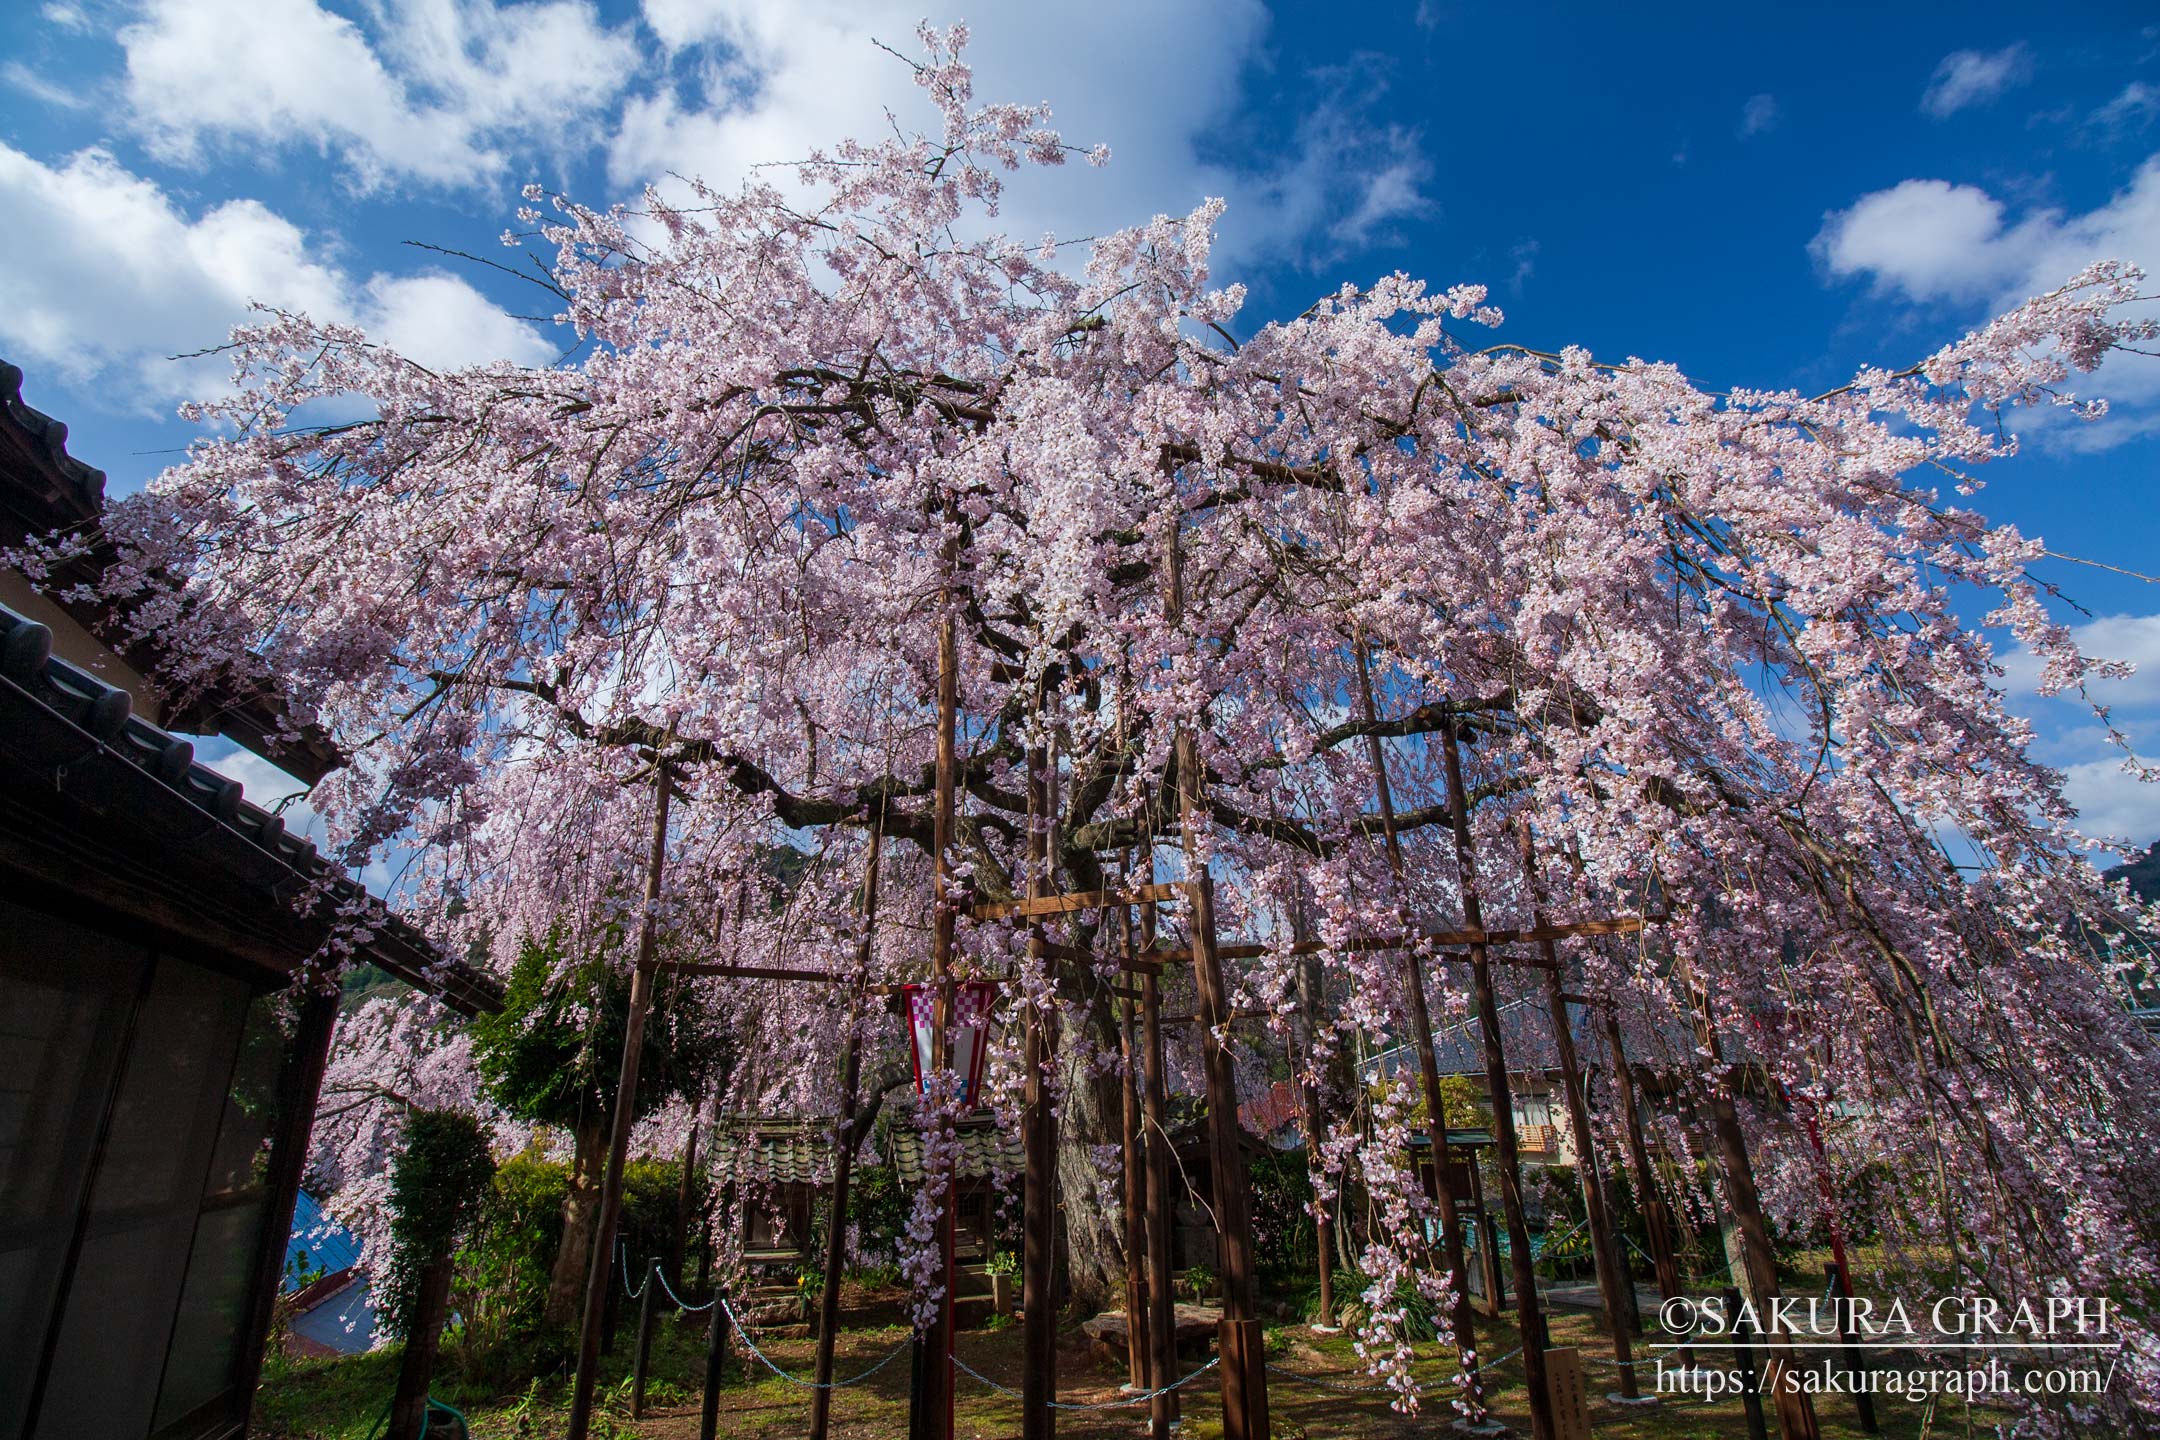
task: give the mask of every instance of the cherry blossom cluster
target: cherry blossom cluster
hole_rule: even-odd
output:
[[[1962,1285],[2160,1295],[2160,1067],[2120,1003],[2105,940],[2157,922],[2098,877],[2077,819],[2002,693],[2003,646],[2022,646],[2056,692],[2117,671],[2079,648],[2041,576],[2046,546],[1969,508],[1981,465],[2010,455],[2019,406],[2097,407],[2072,387],[2108,353],[2152,339],[2133,268],[2098,265],[1905,369],[1869,369],[1834,391],[1702,390],[1671,364],[1489,342],[1500,317],[1476,285],[1437,291],[1404,274],[1337,290],[1285,322],[1242,324],[1243,290],[1210,277],[1215,202],[1096,239],[1077,268],[994,233],[1001,174],[1067,156],[1039,108],[975,104],[958,34],[924,34],[931,127],[805,157],[788,192],[766,182],[602,211],[531,191],[535,272],[580,343],[563,365],[431,371],[345,327],[273,313],[233,337],[234,389],[195,408],[206,438],[110,523],[122,557],[106,583],[180,660],[171,684],[259,674],[352,756],[312,797],[349,865],[396,861],[398,903],[452,946],[506,959],[555,924],[592,943],[655,926],[667,957],[848,969],[866,833],[881,825],[888,855],[871,979],[922,978],[931,946],[938,629],[958,634],[957,807],[945,869],[959,914],[956,971],[997,976],[1058,1018],[1060,1110],[1079,1156],[1116,1135],[1112,925],[1084,911],[1056,934],[1092,961],[1034,965],[1011,925],[969,920],[964,904],[1026,891],[1029,834],[1045,835],[1055,889],[1210,867],[1226,932],[1268,952],[1229,968],[1237,1003],[1276,1010],[1333,1079],[1327,1166],[1357,1176],[1375,1219],[1366,1355],[1412,1397],[1394,1295],[1433,1286],[1398,1116],[1371,1105],[1341,1059],[1408,1037],[1403,955],[1351,943],[1460,924],[1473,886],[1490,923],[1655,914],[1641,934],[1566,943],[1575,983],[1616,1005],[1632,1061],[1671,1078],[1664,1149],[1685,1167],[1695,1106],[1737,1085],[1763,1190],[1785,1225],[1811,1225],[1823,1181],[1906,1255],[1950,1255]],[[830,1114],[845,1011],[830,988],[708,977],[683,982],[745,1057],[724,1103]],[[673,796],[662,905],[639,904],[657,788]],[[1458,963],[1424,955],[1436,1030],[1469,1013]],[[2160,1409],[2160,1371],[2143,1327],[2124,1366],[2131,1402]],[[1449,748],[1465,768],[1469,874],[1449,835]],[[1282,934],[1300,926],[1326,944],[1303,988]],[[1005,1024],[992,1076],[1009,1112],[1019,1025]],[[927,1297],[928,1200],[903,1261]],[[346,1172],[362,1185],[389,1131],[354,1142]],[[1379,813],[1368,737],[1381,739],[1395,818]],[[1075,1223],[1101,1224],[1107,1199],[1067,1188]],[[1793,1095],[1825,1118],[1819,1152],[1800,1131]],[[1177,736],[1196,736],[1201,776],[1177,775]],[[1514,841],[1527,824],[1541,859],[1533,889]]]

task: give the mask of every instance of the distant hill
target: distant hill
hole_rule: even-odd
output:
[[[2126,879],[2132,892],[2147,903],[2160,899],[2160,842],[2155,842],[2143,855],[2121,867],[2108,873],[2111,879],[2119,875]]]

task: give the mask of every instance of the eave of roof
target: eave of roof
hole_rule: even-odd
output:
[[[86,534],[96,529],[104,510],[105,473],[67,453],[68,425],[24,402],[21,392],[24,371],[0,359],[0,550],[57,532]],[[167,723],[201,733],[221,733],[311,785],[345,760],[330,736],[319,726],[302,726],[297,734],[289,733],[276,698],[235,682],[199,696],[183,711],[167,716]],[[101,543],[57,578],[55,590],[96,580],[110,560],[110,547]],[[109,633],[113,617],[107,607],[58,597],[50,597],[94,634]],[[123,657],[145,676],[157,675],[161,658],[154,646],[139,643],[124,647]]]
[[[43,869],[38,878],[125,909],[155,908],[157,924],[194,918],[236,940],[236,952],[272,968],[291,969],[311,956],[332,931],[330,920],[296,910],[291,901],[313,886],[325,892],[316,909],[356,907],[375,912],[355,953],[466,1014],[501,1008],[500,983],[439,951],[413,924],[396,916],[318,855],[310,839],[288,833],[281,818],[245,801],[240,784],[193,761],[193,745],[131,714],[130,696],[50,654],[51,635],[45,628],[0,606],[0,779],[0,827],[36,843],[15,847],[20,862]],[[127,863],[126,873],[105,873],[107,863]]]

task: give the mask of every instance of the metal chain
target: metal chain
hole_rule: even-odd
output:
[[[659,1257],[649,1257],[645,1281],[634,1290],[629,1286],[626,1247],[619,1247],[623,1286],[626,1296],[633,1300],[641,1300],[654,1275],[659,1277],[662,1289],[677,1309],[686,1313],[702,1313],[711,1309],[716,1301],[712,1299],[698,1305],[688,1304],[675,1292],[666,1277],[665,1269],[659,1265]]]
[[[1316,1375],[1296,1371],[1267,1361],[1266,1370],[1295,1381],[1326,1389],[1355,1394],[1376,1394],[1390,1391],[1393,1387],[1386,1385],[1363,1386],[1353,1385]]]
[[[1320,1376],[1294,1370],[1266,1361],[1266,1369],[1291,1379],[1323,1388],[1354,1394],[1376,1394],[1391,1392],[1396,1387],[1386,1384],[1367,1386],[1354,1385]],[[1516,1350],[1474,1368],[1481,1374],[1497,1369],[1501,1365],[1523,1353],[1523,1346]],[[1449,1381],[1448,1385],[1455,1385],[1459,1382]]]
[[[1156,1389],[1109,1401],[1092,1403],[1049,1401],[1050,1408],[1074,1411],[1090,1411],[1132,1407],[1150,1403],[1154,1398],[1181,1388],[1218,1366],[1221,1358],[1215,1357],[1181,1379]],[[955,1355],[951,1358],[955,1367],[989,1388],[1010,1397],[1021,1398],[1022,1392],[1003,1385],[982,1374]]]
[[[731,1306],[722,1301],[724,1313],[751,1353],[776,1376],[799,1388],[835,1390],[858,1384],[880,1371],[908,1347],[911,1337],[905,1338],[891,1351],[868,1368],[847,1379],[823,1384],[804,1380],[782,1369],[760,1349]]]

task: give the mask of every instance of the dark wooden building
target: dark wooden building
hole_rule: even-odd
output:
[[[289,983],[330,934],[330,921],[294,901],[327,879],[333,904],[362,898],[277,817],[245,802],[239,784],[194,761],[192,744],[154,721],[224,734],[312,782],[336,756],[318,733],[275,747],[276,715],[260,696],[211,690],[180,716],[163,712],[153,681],[157,656],[103,647],[94,605],[49,600],[16,571],[0,571],[0,1081],[0,1440],[215,1440],[245,1431],[338,1001]],[[66,455],[64,428],[21,403],[20,372],[0,362],[0,551],[57,527],[91,525],[102,503],[103,475]],[[412,926],[384,917],[360,955],[468,1013],[499,1003],[493,984],[437,953]]]

